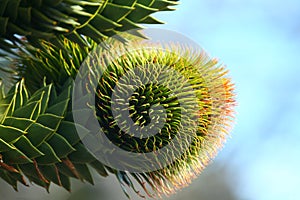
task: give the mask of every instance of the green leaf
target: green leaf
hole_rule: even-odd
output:
[[[8,22],[7,27],[7,29],[11,31],[13,33],[21,35],[30,35],[31,33],[31,32],[26,30],[20,26],[18,26],[10,22]]]
[[[104,177],[108,176],[108,174],[103,164],[97,160],[94,161],[89,164],[100,174],[100,175]]]
[[[39,168],[41,172],[47,180],[48,180],[60,186],[62,186],[61,181],[59,174],[58,168],[54,165],[40,165]]]
[[[53,24],[53,25],[57,23],[55,20],[53,20],[44,14],[40,11],[36,9],[32,9],[32,16],[35,20],[36,19],[37,22],[42,24],[44,23]]]
[[[64,100],[66,101],[63,101],[59,103],[53,105],[47,109],[47,112],[58,116],[63,116],[66,110],[69,100]]]
[[[70,178],[66,176],[65,175],[60,173],[59,175],[61,180],[62,185],[67,191],[71,191],[71,187]]]
[[[41,157],[36,158],[37,163],[39,163],[41,165],[52,165],[50,164],[61,162],[60,158],[58,157],[53,149],[48,143],[44,142],[38,148],[42,153],[43,151],[44,156],[39,156]]]
[[[14,111],[12,116],[15,117],[20,118],[24,118],[31,119],[35,120],[40,111],[39,108],[40,102],[38,101],[34,102],[31,102],[24,106]]]
[[[30,24],[30,23],[32,19],[31,12],[32,14],[32,8],[30,7],[26,8],[20,7],[18,9],[19,20],[20,19],[26,24]]]
[[[32,144],[29,139],[24,136],[21,136],[18,140],[18,141],[14,143],[14,146],[21,151],[28,157],[31,159],[44,155],[41,151],[40,151],[33,145]]]
[[[0,12],[0,16],[3,16],[4,13],[6,8],[7,8],[7,4],[8,4],[10,0],[2,0],[1,3]]]
[[[6,142],[2,139],[0,139],[0,152],[5,152],[10,150],[15,149],[15,148]]]
[[[26,135],[29,140],[31,141],[34,146],[38,146],[46,140],[46,138],[48,138],[52,135],[53,135],[55,131],[54,130],[43,125],[38,123],[35,123],[31,125],[27,131],[29,133]]]
[[[63,121],[57,131],[57,133],[64,137],[71,145],[75,145],[76,144],[80,141],[80,137],[78,136],[77,129],[79,129],[80,133],[84,134],[84,133],[88,134],[89,132],[89,130],[88,130],[82,126],[78,124],[74,124],[73,122]]]
[[[102,31],[113,29],[118,27],[122,27],[122,25],[110,19],[105,17],[106,16],[100,15],[96,15],[98,16],[95,16],[91,22],[90,22],[93,27],[97,27],[101,26]]]
[[[103,42],[106,38],[107,40],[107,36],[105,35],[90,24],[88,24],[82,28],[77,31],[79,32],[77,33],[84,34],[99,43]]]
[[[173,5],[173,6],[178,4],[177,2],[173,2],[165,0],[156,0],[156,2],[155,0],[151,6],[152,8],[156,8],[157,9],[167,11],[167,10],[170,11],[174,9],[172,8],[167,7]]]
[[[17,190],[17,181],[10,176],[8,171],[3,170],[5,169],[0,168],[0,177],[4,180],[16,190]]]
[[[77,163],[82,164],[89,163],[95,160],[96,160],[94,156],[85,148],[83,144],[79,143],[73,147],[77,150],[76,151],[72,153],[68,156],[70,160],[74,163]]]
[[[135,23],[132,21],[126,18],[122,20],[122,21],[123,26],[117,30],[121,32],[124,31],[130,30],[133,29],[131,30],[137,29],[141,29],[144,27],[140,25]]]
[[[37,122],[38,123],[39,123],[46,127],[49,127],[50,129],[57,130],[58,127],[63,118],[62,116],[58,116],[53,114],[50,114],[46,113],[48,114],[43,114],[38,117]]]
[[[6,5],[6,9],[5,7],[6,10],[5,15],[10,17],[11,21],[15,21],[17,19],[18,13],[17,11],[20,3],[22,1],[20,0],[9,0]],[[4,4],[5,6],[5,3]]]
[[[50,182],[49,184],[47,179],[45,182],[44,177],[45,179],[44,174],[42,174],[38,166],[33,165],[35,164],[30,163],[30,164],[19,165],[19,167],[23,173],[27,176],[29,180],[35,183],[40,186],[44,187],[44,188],[48,189]]]
[[[32,160],[25,155],[24,153],[17,149],[13,149],[2,153],[3,159],[5,163],[14,164],[21,164],[32,163]]]
[[[0,124],[0,138],[4,140],[9,143],[23,135],[27,133],[26,132],[14,127],[7,126],[3,125]]]
[[[7,18],[1,17],[0,18],[0,36],[5,35],[6,34],[7,26],[9,18],[5,17]]]
[[[10,117],[6,117],[3,123],[3,125],[4,125],[17,128],[17,129],[24,130],[24,131],[28,129],[31,124],[35,122],[34,121],[30,119],[24,118]]]
[[[87,181],[91,184],[94,184],[94,182],[91,174],[86,164],[78,164],[74,163],[74,165],[81,178],[82,178]]]
[[[39,109],[39,114],[41,113],[45,113],[46,108],[47,109],[50,93],[51,93],[52,85],[48,85],[48,86],[42,88],[37,91],[33,94],[28,102],[28,103],[33,102],[40,102]]]
[[[20,173],[8,172],[8,176],[12,178],[12,179],[17,181],[21,183],[25,186],[29,186],[28,185],[25,180],[23,175]]]
[[[129,0],[123,1],[125,0],[113,0],[114,4],[122,5],[130,7],[134,7],[134,4],[138,1],[136,0]]]
[[[57,163],[56,165],[60,173],[64,174],[66,176],[70,177],[77,178],[71,170],[63,163]]]
[[[147,16],[147,17],[140,21],[140,23],[145,24],[161,24],[165,23],[151,16]]]
[[[127,18],[132,21],[137,22],[139,22],[151,14],[159,10],[157,9],[148,7],[141,4],[136,3],[138,4],[134,5],[136,6],[135,10],[128,15]]]
[[[134,8],[122,5],[119,5],[111,3],[107,3],[107,4],[105,8],[102,12],[101,15],[105,16],[104,17],[108,18],[113,21],[118,22],[126,17]],[[114,13],[113,15],[111,14]]]
[[[63,158],[70,154],[72,152],[76,150],[71,146],[65,138],[60,135],[55,133],[51,138],[47,141],[49,145],[51,145],[54,150],[56,154],[59,158]]]

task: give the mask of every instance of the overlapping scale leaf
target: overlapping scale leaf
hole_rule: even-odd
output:
[[[64,86],[60,87],[60,93],[58,93],[52,84],[44,86],[30,95],[22,79],[6,94],[1,92],[0,105],[1,110],[0,133],[0,177],[17,189],[17,183],[20,182],[27,186],[24,176],[26,176],[30,181],[48,189],[51,182],[70,190],[70,176],[93,184],[93,180],[87,164],[90,163],[97,171],[101,172],[101,176],[106,176],[105,169],[101,163],[95,164],[97,162],[94,156],[83,147],[78,137],[74,123],[66,118],[69,107],[71,91],[71,81],[66,81]]]
[[[34,42],[39,38],[49,39],[55,37],[60,34],[77,34],[76,37],[80,36],[76,33],[76,29],[86,25],[94,16],[102,10],[106,3],[105,0],[74,1],[72,0],[58,0],[54,1],[44,0],[1,0],[0,19],[1,28],[0,33],[1,38],[0,47],[7,50],[8,44],[7,40],[20,42],[20,38],[15,35],[26,36]]]
[[[146,23],[162,23],[149,15],[155,12],[167,10],[172,10],[171,6],[178,4],[176,0],[84,0],[80,1],[70,0],[57,0],[53,1],[47,0],[0,0],[0,49],[11,53],[15,53],[12,49],[17,47],[16,43],[22,43],[24,39],[17,36],[24,36],[34,45],[39,45],[38,39],[50,40],[56,44],[61,45],[57,39],[60,35],[64,35],[71,40],[81,45],[88,45],[84,36],[90,37],[97,42],[101,42],[108,37],[119,32],[142,27],[137,24]]]

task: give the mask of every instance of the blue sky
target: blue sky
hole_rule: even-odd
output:
[[[237,109],[237,121],[231,138],[224,149],[217,158],[217,162],[222,162],[235,172],[239,183],[234,186],[240,198],[250,200],[280,200],[284,199],[295,200],[300,199],[298,188],[300,184],[300,175],[299,171],[300,163],[300,68],[299,64],[300,52],[300,1],[292,0],[281,1],[261,0],[244,1],[232,0],[223,0],[195,1],[188,0],[182,1],[176,12],[156,15],[168,23],[162,27],[177,31],[193,39],[207,51],[213,57],[217,57],[229,67],[231,76],[236,84],[237,101],[239,105]]]

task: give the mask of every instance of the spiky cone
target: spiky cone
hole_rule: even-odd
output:
[[[133,188],[136,180],[149,196],[168,195],[185,186],[202,171],[223,144],[226,138],[232,117],[234,101],[233,86],[230,80],[226,76],[226,70],[214,59],[209,59],[204,52],[193,52],[192,56],[188,48],[182,49],[175,45],[171,47],[166,51],[159,46],[137,50],[141,45],[138,41],[129,43],[134,50],[125,53],[122,57],[115,59],[113,63],[106,68],[100,68],[103,72],[103,76],[97,83],[77,88],[82,100],[96,97],[94,108],[98,121],[107,137],[117,146],[124,150],[135,153],[148,153],[172,144],[172,139],[181,134],[191,142],[182,141],[183,147],[176,149],[179,153],[183,150],[181,156],[159,169],[142,172],[132,172],[111,167],[100,161],[95,153],[85,146],[82,142],[75,127],[79,128],[89,136],[89,131],[84,124],[76,124],[73,117],[77,110],[72,109],[71,96],[71,79],[75,79],[82,64],[90,51],[89,47],[81,47],[65,38],[62,42],[66,48],[60,49],[49,43],[43,41],[41,50],[28,49],[34,56],[23,55],[23,59],[19,68],[19,76],[23,78],[8,94],[1,98],[1,127],[5,128],[0,134],[3,148],[0,152],[2,159],[1,177],[16,188],[18,181],[25,184],[23,175],[27,176],[29,180],[48,188],[51,181],[70,190],[69,178],[72,177],[93,182],[87,164],[97,169],[101,176],[107,176],[109,172],[115,174],[126,194],[125,185]],[[122,123],[122,117],[114,117],[112,113],[112,95],[119,80],[125,77],[133,69],[138,69],[141,73],[141,77],[148,77],[158,80],[159,72],[166,68],[178,72],[183,76],[174,73],[159,80],[165,82],[164,86],[151,84],[139,88],[131,98],[129,111],[134,122],[142,127],[147,125],[153,119],[148,111],[158,102],[166,112],[166,123],[159,133],[147,139],[141,139],[126,133],[126,126],[122,128],[118,124]],[[106,65],[104,58],[108,56],[100,49],[96,55],[102,65],[88,65],[90,72],[98,72],[100,66]],[[191,126],[189,131],[178,133],[183,124],[182,119],[192,121],[196,119],[196,126]],[[151,66],[155,73],[151,74],[147,71],[146,66]],[[93,41],[89,40],[91,46],[95,49],[96,45]],[[11,130],[18,134],[11,135],[6,134]],[[145,167],[142,162],[140,166],[130,166],[134,168]],[[182,104],[188,105],[183,113]],[[173,91],[180,96],[177,98],[172,95]],[[169,155],[165,155],[166,160],[170,159]],[[129,83],[123,89],[129,88]],[[93,73],[88,75],[93,78]],[[85,121],[90,121],[88,116]],[[82,114],[84,110],[78,110]],[[96,95],[92,94],[93,89]]]
[[[108,37],[117,33],[132,29],[138,29],[143,28],[138,24],[144,24],[148,23],[152,24],[159,23],[163,23],[150,16],[153,13],[166,10],[173,10],[169,7],[177,4],[177,0],[86,0],[82,1],[68,0],[0,0],[0,49],[13,53],[12,49],[17,46],[13,42],[24,43],[18,36],[24,36],[33,44],[39,45],[38,40],[43,39],[58,43],[57,37],[63,35],[71,40],[83,45],[87,45],[85,36],[92,37],[95,41],[100,42],[104,40]],[[135,34],[139,34],[137,31]]]
[[[88,88],[85,94],[81,91],[73,97],[73,102],[81,102],[89,98],[86,104],[91,105],[95,104],[95,112],[102,132],[116,147],[112,150],[105,145],[95,148],[87,143],[84,144],[101,160],[111,167],[126,172],[126,178],[119,180],[126,185],[130,176],[141,185],[150,196],[153,195],[148,190],[153,191],[155,196],[169,195],[190,184],[193,179],[198,176],[214,157],[226,140],[233,118],[233,108],[235,104],[233,89],[233,85],[228,77],[225,68],[215,59],[210,59],[203,50],[197,52],[176,44],[166,47],[162,45],[148,42],[131,41],[127,46],[119,43],[107,51],[94,53],[87,60],[87,65],[80,70],[75,88]],[[86,123],[76,116],[74,120],[86,127],[93,127],[90,120]],[[122,151],[138,154],[124,158],[120,156],[127,156]],[[102,136],[91,136],[97,141],[103,142]],[[165,151],[159,152],[162,148],[171,147]],[[102,151],[109,152],[103,157]],[[83,104],[79,103],[81,108],[86,108]],[[121,153],[114,153],[121,149]],[[153,156],[148,156],[144,154],[153,154]],[[92,72],[86,74],[87,70]],[[111,159],[115,156],[117,160]],[[149,186],[147,190],[146,182]]]

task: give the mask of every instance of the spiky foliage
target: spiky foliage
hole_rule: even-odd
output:
[[[25,79],[27,90],[22,79],[2,100],[1,116],[1,134],[2,148],[1,177],[16,188],[17,180],[25,184],[22,174],[26,176],[32,181],[47,188],[51,181],[70,190],[69,178],[73,177],[92,182],[92,178],[87,167],[89,163],[103,176],[107,176],[107,171],[116,175],[126,193],[125,186],[134,187],[133,179],[140,184],[149,196],[152,196],[151,190],[157,195],[170,194],[190,183],[193,178],[202,171],[226,139],[228,124],[231,119],[233,101],[232,84],[225,76],[226,72],[223,67],[218,65],[217,61],[208,58],[200,52],[191,57],[187,48],[183,57],[177,56],[183,53],[175,46],[166,51],[154,49],[143,49],[127,53],[113,62],[106,70],[98,83],[95,108],[100,124],[108,138],[116,145],[128,151],[137,152],[150,152],[168,145],[172,145],[172,138],[176,137],[182,124],[181,120],[185,120],[191,116],[196,116],[198,120],[197,126],[189,132],[184,132],[193,140],[180,157],[161,169],[139,173],[132,173],[118,170],[105,166],[96,159],[94,155],[83,146],[77,134],[72,116],[72,111],[70,103],[70,78],[74,79],[80,66],[90,50],[88,47],[82,47],[66,39],[62,41],[66,48],[62,49],[44,41],[42,49],[29,50],[33,56],[24,56],[19,68],[19,75]],[[138,89],[131,99],[130,111],[132,119],[141,127],[145,126],[149,121],[149,108],[156,103],[161,104],[167,113],[167,120],[165,125],[157,135],[147,139],[140,139],[124,133],[116,123],[118,119],[113,117],[111,103],[115,85],[119,79],[136,67],[145,74],[141,77],[157,79],[163,66],[179,72],[185,77],[186,85],[176,74],[172,74],[164,79],[166,86],[149,84]],[[190,105],[186,111],[190,116],[181,116],[181,108],[177,98],[172,95],[170,88],[176,89],[178,94],[186,95],[191,92],[197,96],[192,99],[185,99],[184,103]],[[147,74],[146,66],[152,66],[158,74]],[[91,94],[82,86],[82,99]],[[100,50],[98,54],[100,60],[103,56]],[[97,46],[90,39],[90,46]],[[92,71],[96,70],[94,66],[90,66]],[[131,85],[124,85],[125,89]]]
[[[25,86],[22,79],[5,95],[1,93],[0,120],[0,127],[1,131],[0,138],[0,153],[1,157],[0,168],[0,176],[17,190],[17,181],[27,185],[24,175],[32,182],[48,189],[51,182],[58,184],[68,190],[70,190],[70,176],[93,183],[91,175],[87,165],[89,163],[103,176],[108,175],[102,164],[97,161],[83,146],[75,133],[75,126],[69,116],[68,106],[70,100],[71,82],[66,82],[59,95],[53,85],[46,85],[31,95]]]
[[[10,52],[15,46],[12,42],[22,42],[17,35],[24,36],[33,44],[39,44],[37,41],[41,39],[51,40],[53,42],[58,42],[57,37],[64,35],[71,40],[76,42],[81,45],[86,45],[87,43],[84,36],[89,36],[94,40],[100,42],[108,37],[120,32],[132,29],[138,29],[142,28],[139,24],[148,23],[152,24],[161,22],[150,16],[154,12],[166,10],[173,10],[168,7],[177,4],[177,0],[88,0],[79,1],[75,0],[0,0],[0,49]]]

